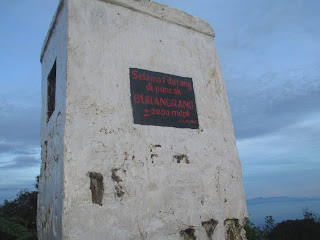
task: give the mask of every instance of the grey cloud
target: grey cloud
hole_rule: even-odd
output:
[[[17,155],[33,155],[37,154],[37,151],[34,149],[27,148],[23,149],[23,147],[19,149],[16,149],[13,153]]]
[[[40,166],[40,159],[37,158],[32,156],[20,156],[15,158],[11,161],[1,166],[0,169],[23,169],[33,167]]]
[[[8,142],[24,142],[28,145],[39,145],[40,140],[40,105],[38,106],[21,107],[10,104],[0,106],[0,130],[1,134],[0,136],[0,140],[4,140]]]
[[[289,99],[285,101],[277,103],[272,106],[266,106],[259,109],[253,107],[242,113],[237,113],[233,114],[235,133],[238,140],[245,138],[250,138],[267,134],[278,131],[283,128],[287,127],[289,125],[301,121],[307,113],[317,112],[317,106],[320,106],[320,100],[313,100],[316,99],[320,99],[320,94],[315,97],[311,95],[307,96],[303,96],[295,98]],[[236,104],[230,108],[234,107],[237,108]]]
[[[219,46],[228,49],[238,50],[244,48],[251,51],[262,47],[260,50],[266,49],[280,38],[287,36],[295,36],[303,33],[310,35],[319,37],[319,32],[314,23],[320,21],[320,17],[316,6],[319,6],[319,2],[314,1],[307,4],[301,0],[296,0],[293,4],[291,0],[283,1],[270,0],[264,1],[259,1],[249,0],[244,4],[238,1],[225,1],[217,5],[217,8],[222,10],[212,16],[212,24],[217,33],[217,42]]]
[[[17,148],[17,144],[4,142],[0,142],[0,154],[3,153],[11,152],[16,150]]]
[[[307,115],[311,113],[320,112],[319,108],[320,104],[320,82],[316,79],[320,79],[320,75],[310,73],[306,70],[302,76],[299,72],[292,76],[290,81],[282,80],[287,76],[271,73],[262,75],[263,80],[258,80],[252,84],[249,82],[243,86],[239,84],[240,80],[232,79],[231,82],[227,83],[228,89],[230,107],[233,119],[237,139],[248,138],[273,132],[300,121]],[[260,82],[262,86],[257,86]]]
[[[320,14],[315,14],[319,1],[307,4],[300,0],[296,0],[294,4],[290,1],[256,1],[250,0],[245,4],[241,4],[234,1],[226,1],[230,4],[219,3],[217,7],[222,7],[224,15],[213,16],[212,23],[216,22],[216,32],[220,32],[215,39],[220,55],[221,64],[225,79],[229,98],[229,102],[237,139],[250,138],[274,132],[294,123],[301,121],[305,115],[315,112],[319,112],[320,100],[320,75],[318,70],[320,66],[318,55],[320,47],[320,34],[314,23],[317,18],[320,22]],[[228,4],[230,11],[225,9]]]
[[[35,149],[31,146],[28,145],[28,143],[23,144],[19,143],[7,142],[4,141],[0,142],[0,154],[5,154],[24,155],[33,155],[37,153]]]
[[[254,172],[258,168],[268,167],[270,169],[278,169],[281,165],[288,168],[292,167],[300,169],[307,169],[305,168],[313,169],[318,168],[320,171],[320,167],[317,162],[320,157],[319,149],[320,141],[320,122],[319,118],[320,114],[316,115],[309,115],[302,121],[292,125],[283,128],[275,133],[237,141],[240,154],[243,158],[243,166],[247,172]]]

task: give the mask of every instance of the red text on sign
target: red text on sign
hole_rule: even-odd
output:
[[[133,99],[134,99],[134,103],[137,104],[152,105],[157,106],[172,107],[186,109],[194,109],[194,103],[193,101],[185,100],[178,100],[169,98],[153,97],[146,95],[148,96],[145,96],[141,94],[134,94]]]

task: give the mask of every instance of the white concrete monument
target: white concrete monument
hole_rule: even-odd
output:
[[[224,82],[214,42],[214,30],[202,20],[175,9],[148,0],[61,0],[41,51],[42,75],[42,107],[41,130],[42,162],[39,190],[38,209],[38,239],[102,240],[116,239],[120,240],[139,239],[165,240],[246,239],[243,227],[248,216],[242,184],[242,175]]]

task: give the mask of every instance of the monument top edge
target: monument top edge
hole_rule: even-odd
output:
[[[43,43],[40,55],[40,61],[41,63],[44,55],[44,53],[47,47],[52,34],[56,24],[59,13],[60,13],[64,3],[67,0],[59,0],[58,6],[56,11],[54,15],[50,24],[49,29]]]
[[[154,1],[146,0],[92,0],[103,2],[110,4],[116,5],[130,9],[130,10],[135,11],[160,19],[164,20],[195,31],[215,38],[215,33],[210,24],[203,20],[178,9],[161,4]],[[61,10],[65,2],[73,0],[59,0],[59,4],[51,22],[48,32],[42,46],[40,58],[40,62],[42,62],[42,59],[50,38],[56,25],[57,19]]]
[[[154,1],[146,0],[96,0],[99,1],[104,2],[128,8],[134,11],[136,11],[164,20],[177,24],[183,27],[189,28],[201,33],[214,37],[214,32],[210,24],[203,20],[197,17],[191,15],[185,12],[172,7],[161,4]]]

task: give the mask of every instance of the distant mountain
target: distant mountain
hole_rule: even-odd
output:
[[[250,221],[254,223],[257,226],[264,226],[265,222],[264,220],[266,216],[272,215],[276,222],[276,223],[281,222],[285,220],[303,219],[303,214],[304,210],[315,213],[320,214],[320,198],[300,198],[278,197],[272,197],[268,198],[260,198],[248,199],[247,202],[248,211],[250,215]]]

